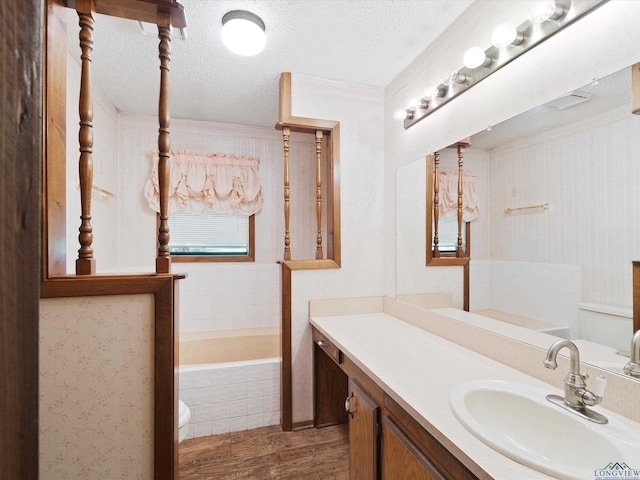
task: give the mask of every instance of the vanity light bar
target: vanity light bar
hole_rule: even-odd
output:
[[[484,59],[480,58],[483,49],[475,49],[469,55],[469,64],[452,74],[438,86],[431,90],[434,94],[426,94],[418,101],[413,101],[398,117],[404,121],[404,128],[408,129],[479,82],[524,53],[603,4],[609,0],[582,0],[573,4],[570,0],[550,0],[550,6],[554,6],[549,17],[528,19],[516,28],[516,33],[513,41],[506,46],[492,46],[484,51]]]

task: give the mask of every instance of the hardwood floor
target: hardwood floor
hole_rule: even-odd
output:
[[[280,425],[222,435],[185,440],[180,444],[179,453],[180,480],[316,480],[347,480],[349,475],[348,430],[347,424],[319,429],[312,428],[291,432],[282,432]]]

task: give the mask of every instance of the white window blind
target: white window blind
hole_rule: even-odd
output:
[[[438,224],[438,240],[439,238],[438,248],[440,252],[457,252],[458,224],[457,220],[451,220],[440,218]],[[466,222],[463,221],[462,226],[462,250],[466,251]],[[432,240],[432,249],[434,248],[433,239]],[[435,232],[435,227],[433,231]]]
[[[223,214],[207,211],[200,213],[193,213],[181,211],[169,215],[170,240],[169,245],[170,254],[175,255],[248,255],[249,249],[249,217],[235,213]]]

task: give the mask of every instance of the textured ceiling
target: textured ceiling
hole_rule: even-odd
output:
[[[170,65],[171,117],[273,127],[277,121],[278,103],[278,81],[281,72],[287,71],[355,84],[384,87],[414,59],[453,21],[471,4],[470,0],[183,0],[188,24],[186,40],[174,39],[171,44],[172,58]],[[96,15],[92,69],[94,82],[111,100],[119,111],[157,115],[159,76],[156,36],[141,35],[136,22]],[[236,9],[249,10],[260,16],[266,24],[267,46],[259,56],[240,57],[226,50],[220,41],[221,18],[228,11]],[[70,10],[69,49],[74,59],[79,57],[76,13]]]

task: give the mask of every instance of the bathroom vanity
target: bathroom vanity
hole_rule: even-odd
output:
[[[404,478],[465,480],[478,478],[395,401],[389,393],[366,373],[345,353],[317,328],[313,326],[314,354],[314,376],[316,427],[349,421],[350,459],[350,477],[360,479],[397,479]]]
[[[482,479],[501,478],[542,479],[551,477],[508,458],[485,444],[468,431],[457,419],[451,409],[449,395],[455,386],[471,380],[495,380],[541,388],[550,393],[561,393],[560,389],[443,338],[415,325],[383,312],[311,317],[314,360],[314,422],[317,427],[348,422],[350,445],[350,479]],[[628,420],[613,412],[605,411],[610,418]],[[594,470],[605,466],[599,465],[585,465],[586,470]],[[544,370],[541,356],[539,369]]]

